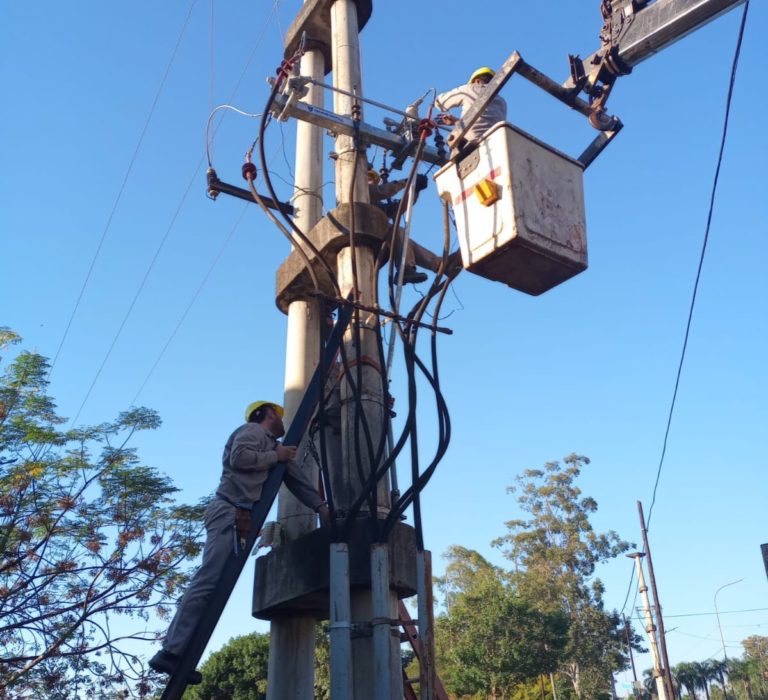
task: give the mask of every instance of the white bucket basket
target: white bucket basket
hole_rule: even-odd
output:
[[[587,268],[587,251],[582,164],[541,142],[510,124],[501,122],[490,129],[476,148],[457,163],[450,162],[437,172],[435,179],[439,195],[450,202],[454,212],[464,269],[532,295],[541,294]]]

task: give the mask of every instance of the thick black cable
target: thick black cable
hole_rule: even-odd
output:
[[[189,23],[196,0],[192,0],[191,4],[162,77],[128,166],[106,222],[79,293],[63,334],[48,370],[48,377],[52,373],[70,330],[106,238],[123,194],[152,118],[180,45]]]
[[[633,561],[632,568],[626,595],[622,606],[619,615],[623,614],[626,608],[632,589],[632,585],[634,581],[635,572],[636,566]]]
[[[441,263],[423,305],[418,305],[409,315],[404,328],[398,325],[397,330],[403,342],[409,386],[409,414],[406,429],[412,431],[412,484],[394,505],[386,521],[383,529],[385,537],[408,506],[413,502],[417,546],[423,547],[423,535],[421,527],[419,495],[428,482],[446,451],[450,440],[450,420],[446,405],[439,386],[436,340],[436,320],[432,325],[432,361],[433,369],[431,375],[415,353],[416,333],[418,329],[413,320],[421,308],[422,316],[432,298],[439,294],[436,310],[437,315],[448,288],[460,270],[456,270],[443,284],[440,280],[447,264],[448,253],[450,246],[450,219],[444,215],[444,242]],[[438,443],[434,458],[423,474],[418,474],[418,454],[415,450],[415,414],[416,406],[415,383],[415,370],[416,364],[424,374],[435,392],[438,414]]]
[[[413,441],[415,433],[415,384],[412,392],[409,388],[409,412],[404,433],[396,446],[380,466],[379,462],[384,456],[390,418],[388,414],[388,404],[389,390],[386,374],[382,370],[381,375],[384,403],[383,421],[380,445],[369,477],[361,495],[371,494],[374,498],[377,494],[378,483],[386,474],[392,466],[407,440],[402,437],[409,436]],[[399,219],[402,215],[404,197],[400,201],[395,219],[389,235],[390,265],[390,296],[392,296],[392,265],[394,246],[394,239],[397,232]],[[379,355],[380,367],[386,367],[386,361],[380,333],[377,333],[377,348]],[[415,175],[419,158],[415,158],[406,186],[406,192]],[[374,517],[375,536],[382,541],[386,536],[385,532],[379,529],[378,519]],[[383,259],[380,251],[374,265],[374,277],[378,279],[378,273]],[[378,289],[374,290],[374,304],[378,307]],[[380,328],[381,318],[377,315],[377,327]],[[361,505],[361,499],[353,505]]]
[[[270,196],[275,202],[280,201],[272,184],[265,153],[264,138],[268,118],[270,117],[270,109],[288,69],[289,71],[298,56],[294,56],[292,60],[284,63],[278,72],[278,76],[273,85],[261,118],[258,141],[260,162],[264,181]],[[291,240],[297,250],[301,248],[299,241],[303,244],[313,253],[321,266],[326,271],[330,283],[338,297],[342,296],[335,272],[306,234],[300,229],[290,216],[280,209],[280,213],[283,217],[291,230],[295,233],[298,240]],[[308,255],[304,252],[304,258],[308,261]]]
[[[435,469],[447,449],[447,444],[444,444],[436,455],[429,467],[418,477],[417,481],[410,486],[402,495],[385,520],[385,528],[391,528],[394,523],[413,501],[415,495],[424,488],[434,472]],[[443,415],[447,417],[448,413],[444,398],[439,391],[434,391],[439,409]],[[413,358],[434,388],[434,380],[418,357],[414,353]]]
[[[257,191],[254,184],[253,179],[249,174],[246,178],[250,192],[254,200],[266,215],[291,244],[294,242],[290,232],[287,229],[277,218],[266,204],[261,196]],[[307,268],[308,273],[313,283],[314,289],[317,294],[321,292],[318,278],[306,251],[300,246],[296,244],[295,248],[302,258]]]
[[[432,461],[422,475],[418,472],[418,454],[416,450],[416,430],[414,426],[411,440],[412,454],[412,485],[393,506],[393,518],[398,517],[412,503],[414,514],[414,523],[419,551],[423,551],[423,536],[420,509],[420,493],[425,487],[448,448],[450,440],[450,420],[444,398],[440,389],[439,382],[436,339],[437,333],[433,325],[431,349],[432,369],[431,375],[415,351],[415,327],[411,334],[408,348],[412,351],[411,362],[417,364],[432,386],[436,397],[438,413],[438,445]],[[442,290],[435,309],[437,314],[444,299],[447,288],[452,280],[452,277],[442,285]],[[409,380],[413,382],[414,372],[409,371]],[[396,520],[392,519],[386,524],[391,528]]]
[[[373,442],[368,419],[363,407],[361,390],[363,386],[362,339],[360,323],[360,309],[356,306],[353,311],[352,329],[356,363],[355,367],[357,391],[353,392],[355,404],[353,435],[357,473],[361,484],[366,483],[367,477],[363,469],[363,455],[360,440],[360,428],[362,427],[365,435],[370,473],[376,472],[376,463],[374,459]],[[354,137],[353,150],[354,155],[348,195],[348,201],[350,209],[350,222],[349,241],[353,294],[354,301],[359,301],[359,291],[357,263],[355,207],[355,187],[360,157],[359,133]],[[376,521],[377,509],[377,485],[365,491],[369,506],[369,516],[375,533],[378,526]],[[352,370],[344,359],[345,377]],[[354,120],[357,127],[359,128],[359,120]]]
[[[394,526],[394,522],[401,516],[416,496],[426,485],[446,451],[450,440],[450,420],[446,403],[435,377],[429,371],[415,352],[411,344],[403,347],[407,355],[422,372],[427,380],[432,386],[436,399],[439,421],[440,434],[436,453],[428,468],[420,475],[404,493],[392,509],[385,522],[385,530],[387,531]],[[432,358],[436,364],[436,351]],[[415,400],[411,408],[415,411]]]
[[[650,506],[646,523],[646,530],[650,529],[650,523],[653,510],[656,501],[657,491],[666,452],[673,414],[680,382],[682,370],[687,348],[697,294],[710,232],[716,194],[727,135],[731,104],[739,59],[749,6],[749,0],[744,5],[730,76],[721,140],[711,193],[705,231],[686,326],[683,345],[679,363],[664,437],[662,450],[653,490],[652,502]]]

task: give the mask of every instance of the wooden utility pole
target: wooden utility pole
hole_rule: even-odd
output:
[[[674,690],[667,651],[666,644],[666,637],[661,605],[659,599],[649,543],[642,505],[640,501],[637,501],[638,510],[641,526],[644,550],[647,558],[649,575],[654,602],[656,616],[659,632],[659,639],[661,654],[663,665],[662,669],[667,692],[670,698],[674,698]]]

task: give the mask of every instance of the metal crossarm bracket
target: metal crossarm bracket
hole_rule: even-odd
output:
[[[251,191],[221,181],[213,168],[209,168],[207,172],[207,193],[210,198],[215,200],[220,193],[222,193],[239,198],[251,203],[256,203]],[[285,215],[293,216],[295,212],[294,207],[290,204],[283,202],[276,202],[268,196],[260,195],[265,206],[271,209],[282,211]]]
[[[338,134],[349,136],[359,136],[363,142],[379,146],[396,153],[408,148],[411,142],[405,137],[371,125],[365,122],[357,123],[351,118],[325,109],[302,102],[289,103],[289,97],[284,94],[276,94],[273,103],[273,113],[278,114],[284,114],[321,127]],[[427,145],[423,149],[422,160],[432,164],[443,165],[447,159],[435,147]]]
[[[271,469],[263,487],[261,498],[252,510],[252,527],[244,548],[236,555],[232,552],[222,572],[217,586],[204,615],[200,621],[185,650],[180,656],[180,662],[161,696],[161,700],[180,700],[185,690],[190,672],[195,669],[203,653],[253,547],[257,537],[276,498],[284,477],[286,467],[284,463],[279,463]],[[325,346],[321,360],[311,379],[296,413],[286,434],[284,442],[289,445],[298,445],[309,425],[322,391],[325,378],[334,361],[355,308],[349,304],[339,308],[337,322]]]

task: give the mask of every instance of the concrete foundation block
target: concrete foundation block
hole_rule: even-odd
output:
[[[282,546],[257,559],[253,594],[252,615],[260,619],[271,620],[284,616],[310,615],[319,620],[328,619],[329,597],[329,556],[330,532],[324,527]],[[389,537],[390,587],[400,599],[416,595],[416,541],[414,528],[398,522]],[[366,524],[361,522],[359,528],[354,531],[349,543],[350,584],[352,588],[369,589],[371,584],[370,548],[373,540]]]

